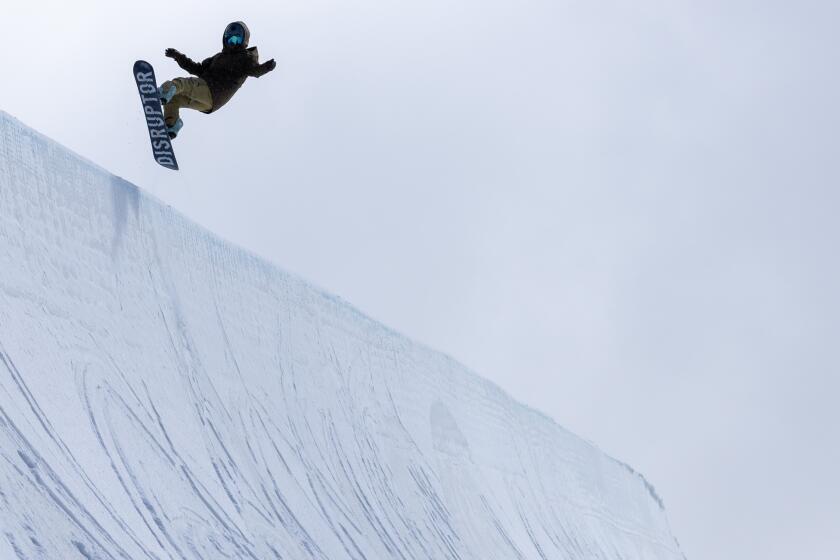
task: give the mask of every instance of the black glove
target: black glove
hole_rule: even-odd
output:
[[[266,62],[265,62],[263,66],[265,67],[267,72],[273,71],[276,67],[276,63],[274,59],[271,59]]]
[[[179,51],[173,48],[167,48],[165,52],[165,56],[171,58],[176,59],[177,61],[178,58],[184,56]]]

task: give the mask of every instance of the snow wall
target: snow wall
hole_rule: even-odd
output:
[[[462,559],[584,559],[661,560],[682,558],[656,493],[641,476],[445,356],[417,344],[359,313],[355,308],[202,229],[153,198],[0,112],[0,558],[66,559]]]

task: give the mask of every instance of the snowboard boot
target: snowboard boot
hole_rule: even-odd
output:
[[[158,88],[159,96],[163,105],[168,104],[177,93],[177,89],[175,85],[170,82],[168,88],[164,89],[165,84]]]
[[[175,139],[183,126],[183,122],[181,118],[178,118],[174,125],[170,126],[166,126],[166,130],[168,134],[170,139]]]

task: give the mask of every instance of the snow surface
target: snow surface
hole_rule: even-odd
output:
[[[123,180],[86,161],[0,112],[0,558],[507,559],[681,559],[660,499],[641,476],[445,356],[410,341],[304,281],[210,234]]]

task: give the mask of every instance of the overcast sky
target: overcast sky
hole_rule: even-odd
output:
[[[646,475],[665,499],[672,528],[689,559],[835,559],[840,546],[840,310],[838,253],[840,180],[840,3],[835,1],[663,0],[355,0],[158,2],[33,0],[3,4],[0,108],[165,201],[208,228],[339,295],[371,316],[453,357]],[[130,68],[141,57],[155,65],[160,80],[184,74],[162,51],[171,46],[198,60],[217,52],[227,22],[246,20],[263,59],[277,58],[277,71],[247,84],[225,109],[211,116],[188,112],[175,148],[182,171],[168,172],[153,162]]]

